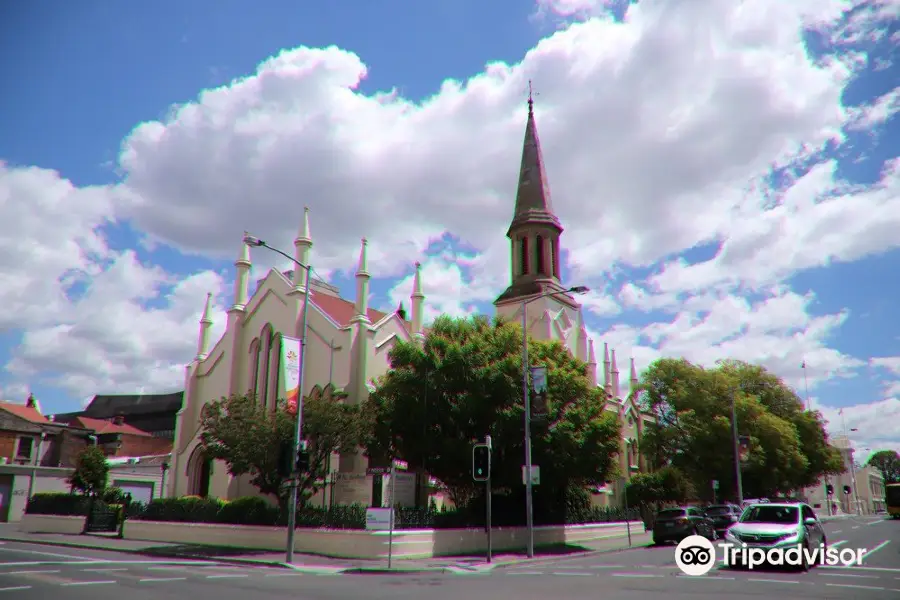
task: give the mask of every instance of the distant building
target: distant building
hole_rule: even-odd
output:
[[[182,408],[184,392],[175,392],[166,394],[109,395],[96,395],[83,411],[53,415],[54,421],[70,423],[77,417],[83,417],[108,421],[119,417],[124,423],[156,437],[173,440],[177,413]]]
[[[825,515],[842,513],[851,514],[872,514],[885,508],[885,485],[883,476],[879,470],[872,467],[854,465],[854,449],[845,435],[834,436],[831,443],[840,453],[843,459],[844,469],[843,473],[823,477],[817,484],[804,490],[804,495],[813,508]],[[829,499],[827,492],[827,485],[833,486],[833,494]],[[845,485],[849,490],[849,494],[845,493]],[[860,508],[857,511],[857,495]]]

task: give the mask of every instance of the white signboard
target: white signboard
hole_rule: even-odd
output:
[[[393,509],[387,508],[368,508],[366,512],[366,530],[387,530],[391,529],[391,524]]]
[[[393,473],[395,474],[383,476],[382,483],[382,506],[394,506],[399,505],[403,507],[411,507],[415,506],[416,487],[416,475],[412,473],[398,472]],[[391,484],[391,478],[396,478],[393,487]]]
[[[536,485],[540,484],[540,467],[536,465],[532,465],[532,485]],[[526,472],[526,467],[522,465],[522,477],[523,485],[527,485]]]

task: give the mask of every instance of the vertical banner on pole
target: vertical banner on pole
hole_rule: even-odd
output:
[[[532,380],[532,386],[533,392],[531,396],[531,417],[533,421],[541,421],[546,419],[548,410],[547,407],[547,367],[543,366],[535,366],[530,368]]]
[[[300,394],[299,385],[299,379],[301,344],[299,339],[290,337],[283,336],[281,340],[281,378],[280,376],[282,397],[287,401],[288,412],[292,414],[296,413]]]

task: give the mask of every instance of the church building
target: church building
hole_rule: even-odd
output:
[[[344,402],[362,404],[373,389],[372,382],[389,369],[388,353],[397,340],[422,341],[426,333],[423,320],[425,298],[420,266],[417,262],[408,318],[402,309],[384,312],[370,308],[367,242],[362,239],[357,267],[355,300],[343,299],[335,287],[313,277],[307,282],[305,268],[284,273],[272,268],[250,296],[251,248],[242,242],[235,268],[234,297],[223,336],[211,346],[211,295],[201,318],[197,355],[186,367],[184,401],[177,417],[169,495],[208,495],[228,499],[259,493],[246,477],[231,477],[224,464],[205,458],[200,440],[199,424],[202,405],[225,396],[254,390],[260,402],[273,407],[279,390],[280,336],[302,338],[303,299],[306,286],[310,286],[303,397],[313,394],[340,395]],[[587,363],[592,385],[597,385],[597,363],[593,340],[588,337],[581,306],[560,280],[560,247],[563,228],[553,209],[534,116],[533,103],[529,98],[527,121],[513,218],[506,234],[510,241],[511,284],[494,302],[498,316],[519,322],[525,309],[528,334],[535,339],[560,341],[577,358]],[[603,386],[607,396],[606,409],[616,413],[622,425],[622,441],[618,464],[624,478],[646,466],[638,451],[638,442],[651,415],[641,414],[635,402],[637,375],[633,358],[630,365],[630,391],[622,396],[615,351],[604,345]],[[366,476],[367,459],[360,453],[333,459],[334,485],[330,487],[330,503],[372,503],[373,495],[372,476]],[[294,258],[302,264],[310,264],[313,241],[307,208],[294,243]],[[620,505],[621,480],[594,491],[596,503]]]

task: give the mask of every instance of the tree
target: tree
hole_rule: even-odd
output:
[[[866,464],[876,468],[883,474],[885,484],[894,483],[900,483],[900,453],[894,450],[881,450],[872,454]]]
[[[280,400],[274,410],[262,405],[253,394],[227,396],[206,405],[201,414],[201,441],[209,458],[223,460],[232,476],[250,475],[250,482],[263,493],[274,496],[282,507],[286,506],[287,494],[278,467],[279,452],[283,444],[292,442],[296,425],[295,416],[288,412],[286,403]],[[302,505],[323,485],[329,457],[335,452],[348,452],[360,446],[362,422],[359,407],[343,404],[343,397],[332,393],[333,388],[329,385],[324,394],[318,386],[303,402],[302,438],[307,440],[310,459],[310,472],[300,475],[298,493]]]
[[[671,465],[682,470],[703,498],[712,498],[711,480],[718,480],[723,494],[736,489],[731,422],[731,405],[734,401],[739,435],[749,436],[751,449],[749,460],[742,467],[742,482],[745,496],[769,496],[813,485],[823,474],[841,472],[842,465],[839,453],[829,445],[820,414],[805,412],[798,396],[780,380],[760,367],[736,361],[721,361],[715,369],[705,369],[684,360],[660,359],[643,373],[642,382],[644,408],[658,415],[658,421],[648,427],[644,437],[643,451],[657,467]]]
[[[75,469],[68,481],[73,490],[78,490],[85,494],[90,495],[100,493],[106,489],[108,479],[109,467],[106,456],[99,447],[93,445],[87,447],[77,455]]]
[[[521,467],[524,461],[521,359],[522,329],[516,324],[480,317],[457,319],[444,316],[435,321],[422,346],[400,341],[389,351],[390,370],[377,382],[364,410],[371,420],[371,431],[365,444],[371,463],[386,463],[392,458],[404,459],[413,467],[425,470],[445,485],[454,502],[462,506],[478,491],[471,479],[472,444],[490,434],[493,440],[493,485],[498,494],[522,494]],[[529,356],[532,364],[548,366],[547,420],[533,423],[532,448],[533,464],[541,466],[541,482],[534,492],[545,497],[571,486],[601,485],[614,474],[614,456],[618,451],[619,425],[615,414],[604,410],[605,399],[601,391],[589,383],[585,364],[573,358],[560,343],[529,340]]]

